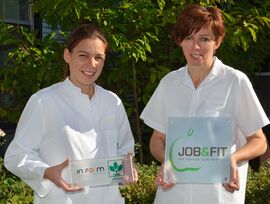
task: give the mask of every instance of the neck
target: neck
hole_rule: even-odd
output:
[[[94,84],[85,84],[78,82],[74,79],[71,79],[73,78],[69,76],[69,80],[76,86],[79,88],[80,88],[81,92],[82,93],[88,95],[91,100],[92,95],[93,96],[95,92]]]
[[[188,72],[191,78],[195,88],[197,89],[202,82],[210,72],[212,68],[212,64],[211,66],[206,68],[193,66],[188,66]]]
[[[91,99],[95,92],[95,90],[94,85],[89,86],[81,87],[81,93],[88,95],[90,99]]]

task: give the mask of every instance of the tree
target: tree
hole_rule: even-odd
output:
[[[59,37],[64,39],[69,30],[81,23],[90,22],[97,24],[104,30],[110,44],[110,53],[107,58],[105,68],[98,83],[117,93],[122,99],[127,110],[138,147],[138,157],[141,162],[151,158],[143,158],[144,153],[148,153],[148,143],[151,130],[142,124],[138,117],[140,113],[152,94],[160,79],[168,72],[185,64],[184,58],[179,49],[171,40],[170,35],[173,25],[180,10],[189,3],[199,3],[203,5],[211,5],[220,7],[224,14],[227,27],[227,36],[217,55],[226,63],[250,74],[261,69],[259,65],[263,64],[269,55],[269,46],[262,43],[269,42],[269,31],[270,25],[269,12],[270,8],[269,1],[251,0],[247,1],[219,0],[184,1],[174,0],[115,0],[107,1],[71,0],[32,0],[34,12],[39,13],[44,20],[54,28],[60,28],[63,32],[58,35],[53,32],[43,40],[37,39],[36,33],[30,33],[26,29],[3,25],[0,40],[0,45],[17,45],[9,54],[10,63],[0,71],[1,78],[0,91],[9,95],[10,99],[8,104],[0,104],[0,117],[16,122],[27,100],[32,93],[63,78],[64,66],[62,55],[63,44]]]

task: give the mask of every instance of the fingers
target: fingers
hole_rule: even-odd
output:
[[[163,185],[163,180],[161,176],[162,175],[158,175],[155,179],[155,185],[159,186]]]
[[[158,186],[162,186],[163,190],[167,190],[174,186],[175,184],[176,183],[165,182],[163,178],[163,176],[159,175],[158,175],[155,180],[155,184]]]
[[[232,193],[236,190],[230,186],[231,185],[227,183],[223,183],[222,185],[225,189],[226,190],[231,193]]]
[[[239,190],[240,189],[239,186],[238,186],[234,184],[233,185],[229,183],[223,183],[222,185],[225,189],[226,190],[229,192],[234,193],[234,192]]]
[[[231,174],[230,181],[231,182],[222,184],[223,186],[227,191],[232,193],[239,190],[240,188],[240,181],[238,169],[236,162],[234,159],[231,159]]]
[[[65,191],[68,192],[72,192],[81,191],[84,189],[82,188],[77,186],[73,186],[70,184],[66,182],[62,179],[62,173],[63,169],[67,167],[69,163],[69,161],[68,159],[63,162],[55,166],[50,167],[45,170],[44,174],[44,178],[49,180],[54,183],[57,187],[61,188]]]
[[[131,178],[127,175],[124,175],[122,178],[122,184],[127,185],[127,184],[136,183],[138,180],[138,175],[137,171],[135,167],[133,167],[132,170],[134,176],[135,177]]]
[[[138,180],[138,173],[136,169],[137,168],[133,168],[134,178],[134,182],[137,182]]]
[[[64,191],[69,192],[74,192],[83,191],[84,189],[78,186],[74,186],[68,183],[61,179],[58,187],[62,188]]]
[[[155,179],[155,184],[158,186],[162,186],[163,190],[167,190],[174,186],[175,183],[171,182],[165,182],[164,180],[163,165],[161,165],[160,169],[156,178]]]
[[[236,163],[237,162],[232,159],[231,164],[231,176],[229,184],[231,188],[232,187],[235,191],[236,189],[236,191],[240,189],[239,176],[238,168]]]
[[[235,190],[237,191],[241,188],[240,187],[239,181],[238,172],[236,176],[235,174],[235,177],[231,178],[230,183],[229,181],[229,186]]]
[[[162,186],[163,190],[167,190],[171,188],[176,184],[173,183],[164,183]]]
[[[129,152],[128,153],[123,159],[123,163],[125,171],[125,175],[122,178],[122,182],[123,184],[127,184],[134,183],[138,181],[138,175],[135,164],[134,163],[132,158],[132,154],[133,153]]]

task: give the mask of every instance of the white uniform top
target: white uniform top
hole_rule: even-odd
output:
[[[166,126],[167,118],[171,116],[180,116],[184,117],[191,116],[230,116],[233,122],[233,130],[234,130],[232,151],[241,147],[246,143],[246,138],[256,132],[256,131],[269,123],[268,119],[255,93],[249,80],[245,74],[239,71],[225,65],[215,57],[214,65],[211,71],[196,90],[189,75],[187,66],[171,72],[166,75],[160,82],[158,86],[141,115],[141,117],[147,125],[154,129],[166,134]],[[166,191],[159,188],[156,195],[155,203],[186,204],[195,204],[199,203],[206,204],[244,204],[247,171],[248,163],[244,162],[239,164],[240,182],[240,190],[236,192],[232,193],[227,192],[220,184],[178,184]]]
[[[81,93],[80,89],[72,84],[68,78],[63,82],[61,82],[39,91],[30,98],[22,114],[17,127],[14,139],[9,146],[6,152],[4,162],[7,169],[24,180],[35,192],[34,200],[36,204],[80,204],[84,203],[107,204],[124,203],[117,186],[107,187],[96,187],[86,188],[84,192],[70,193],[66,193],[48,180],[43,179],[44,172],[47,167],[56,165],[61,163],[68,158],[73,159],[85,159],[101,157],[120,156],[134,151],[134,141],[127,116],[121,100],[113,93],[95,84],[95,93],[90,101],[88,96]],[[63,172],[63,177],[69,181],[67,167]]]

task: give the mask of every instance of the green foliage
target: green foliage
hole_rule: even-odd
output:
[[[107,57],[105,67],[98,83],[118,94],[125,104],[136,140],[140,147],[138,153],[142,161],[142,154],[150,155],[148,148],[149,137],[141,137],[150,134],[151,130],[140,122],[139,116],[160,80],[168,72],[185,65],[185,60],[180,50],[169,37],[178,14],[188,3],[199,3],[206,6],[210,5],[217,6],[221,9],[224,15],[227,29],[225,40],[216,55],[225,63],[243,71],[251,76],[263,69],[269,59],[270,53],[270,30],[269,1],[257,0],[181,0],[172,0],[168,1],[162,0],[112,0],[108,1],[68,0],[33,0],[33,12],[39,13],[44,20],[54,28],[66,31],[73,29],[76,25],[85,22],[91,22],[97,24],[104,30],[110,45],[110,52]],[[41,88],[63,79],[64,73],[64,65],[62,57],[63,47],[63,41],[66,36],[61,32],[58,36],[54,31],[43,39],[38,39],[36,33],[32,33],[22,27],[12,26],[1,24],[0,45],[11,49],[5,67],[0,69],[0,94],[8,96],[8,100],[0,101],[0,117],[16,123],[29,96]]]
[[[247,183],[246,194],[246,203],[249,204],[270,204],[270,199],[269,201],[270,193],[270,160],[267,161],[269,162],[264,165],[266,166],[261,166],[259,170],[259,172],[254,172],[251,170],[249,170]]]
[[[6,46],[17,46],[8,52],[8,61],[5,66],[0,69],[0,75],[2,78],[0,85],[0,93],[5,94],[10,99],[5,103],[0,103],[0,118],[6,118],[12,122],[16,122],[27,101],[32,94],[40,89],[60,80],[63,76],[63,64],[62,55],[63,45],[58,42],[56,33],[52,32],[42,40],[38,39],[35,33],[30,32],[25,28],[1,24],[3,33],[0,33],[0,42]]]
[[[4,159],[0,158],[0,203],[3,204],[29,204],[33,203],[33,192],[31,188],[27,186],[24,182],[17,177],[13,175],[6,170],[3,165],[3,160]]]
[[[138,163],[136,163],[136,166],[138,173],[139,180],[136,183],[125,186],[120,189],[123,197],[125,197],[126,203],[129,204],[146,204],[153,203],[155,196],[156,191],[156,187],[154,183],[154,180],[157,173],[158,167],[156,163],[152,162],[152,164],[150,165],[146,165]]]
[[[254,77],[254,73],[262,71],[262,70],[269,59],[270,47],[265,45],[270,44],[269,36],[270,32],[270,14],[269,16],[270,2],[268,1],[248,1],[243,0],[232,3],[234,4],[222,4],[220,8],[222,9],[225,19],[227,31],[225,39],[221,47],[218,51],[218,56],[227,64],[241,70],[247,74],[251,77]]]
[[[137,183],[131,184],[126,186],[120,187],[121,194],[125,199],[127,204],[146,204],[153,203],[155,196],[156,191],[156,187],[154,183],[154,180],[158,170],[158,164],[153,162],[149,165],[136,163],[136,167],[138,172],[139,179]],[[3,161],[0,157],[0,203],[7,204],[29,204],[33,203],[33,191],[21,180],[17,177],[9,173],[3,166]],[[270,196],[270,166],[269,168],[270,162],[268,160],[268,164],[260,167],[259,172],[255,172],[249,169],[247,182],[246,193],[246,204],[270,204],[269,198]]]
[[[136,163],[136,165],[138,172],[139,180],[137,183],[128,185],[120,188],[122,195],[126,199],[126,203],[135,204],[146,204],[153,203],[155,195],[156,190],[156,186],[154,184],[154,179],[158,168],[157,164],[153,162],[151,165],[147,165]],[[24,182],[17,177],[13,175],[6,170],[3,165],[3,160],[4,159],[0,158],[0,204],[29,204],[33,203],[33,192],[31,188],[27,186]],[[118,168],[117,164],[114,164],[114,170]]]

